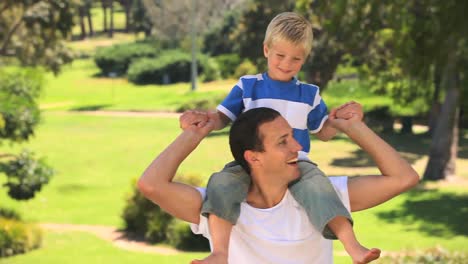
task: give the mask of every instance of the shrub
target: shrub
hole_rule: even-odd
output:
[[[379,263],[387,264],[443,264],[458,264],[467,263],[468,258],[468,254],[465,252],[451,252],[439,247],[434,248],[430,248],[423,251],[418,250],[409,252],[402,252],[398,254],[394,255],[385,256],[380,259]]]
[[[19,213],[12,209],[6,208],[0,208],[0,218],[15,220],[20,221],[21,219],[21,217]]]
[[[244,60],[236,69],[234,75],[235,78],[238,78],[245,75],[257,74],[258,72],[257,67],[249,60]]]
[[[0,257],[5,257],[13,255],[27,252],[33,249],[38,248],[41,244],[42,238],[42,234],[39,228],[33,225],[24,223],[16,220],[10,219],[0,218]]]
[[[217,61],[213,58],[205,56],[200,56],[200,60],[199,61],[202,71],[200,78],[202,82],[207,82],[221,79],[221,74],[219,65]]]
[[[209,241],[201,235],[197,235],[193,234],[190,228],[190,224],[186,222],[176,219],[174,219],[168,227],[167,234],[167,239],[168,243],[176,248],[181,250],[200,251],[210,251]]]
[[[31,152],[24,150],[16,158],[12,159],[5,163],[0,163],[0,172],[7,174],[7,181],[4,185],[9,189],[8,193],[10,197],[19,200],[27,200],[33,198],[37,192],[41,190],[44,185],[48,183],[54,172],[42,159],[36,160]]]
[[[225,54],[215,57],[215,58],[219,66],[220,72],[222,78],[231,78],[235,76],[236,69],[238,68],[241,63],[241,59],[238,54]]]
[[[133,188],[133,193],[128,200],[122,216],[125,224],[125,230],[144,237],[148,241],[153,243],[164,242],[168,242],[168,236],[171,236],[175,244],[191,244],[194,235],[184,234],[174,230],[179,228],[172,227],[170,232],[169,228],[175,220],[172,216],[165,212],[159,207],[143,196],[136,187]],[[197,186],[200,186],[201,181],[200,178],[194,175],[176,175],[176,181]],[[132,186],[136,186],[135,181]],[[191,240],[188,242],[184,241],[186,240]]]
[[[0,139],[9,139],[13,141],[21,141],[28,140],[34,133],[35,126],[39,123],[40,117],[40,113],[39,108],[36,102],[40,94],[44,80],[44,74],[41,70],[30,68],[21,68],[9,67],[0,69]]]
[[[212,97],[199,99],[195,99],[188,102],[184,103],[177,108],[176,111],[181,113],[187,110],[195,110],[193,109],[202,110],[210,110],[215,109],[220,102],[224,99],[226,95],[223,94],[223,95]]]
[[[138,84],[162,84],[180,82],[186,82],[190,81],[191,75],[191,55],[178,50],[169,50],[162,53],[159,57],[150,59],[151,58],[145,58],[137,60],[131,64],[127,72],[129,81]]]
[[[159,52],[159,48],[157,44],[148,42],[137,42],[133,43],[119,44],[108,47],[104,47],[98,48],[95,55],[94,60],[96,64],[100,69],[102,74],[107,76],[111,73],[115,73],[119,76],[126,74],[129,66],[133,60],[140,58],[156,57]]]
[[[166,233],[167,227],[172,220],[172,216],[161,210],[159,206],[156,205],[142,195],[136,187],[134,187],[134,194],[127,200],[127,204],[124,209],[123,216],[126,231],[131,232],[143,237],[147,240],[154,243],[161,242],[166,240]]]
[[[159,57],[153,58],[142,58],[132,62],[127,72],[129,81],[138,84],[164,84],[180,82],[189,82],[191,79],[191,67],[192,59],[191,54],[178,50],[165,50]],[[200,53],[197,58],[197,71],[203,81],[212,81],[220,78],[219,68],[216,61]]]

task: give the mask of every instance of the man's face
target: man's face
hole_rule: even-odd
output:
[[[259,126],[259,133],[263,142],[264,150],[263,152],[254,152],[259,162],[257,168],[263,172],[268,178],[276,182],[277,181],[282,184],[287,183],[298,178],[300,174],[297,163],[298,153],[302,148],[300,144],[293,138],[293,130],[286,120],[282,117],[278,117],[270,122],[265,123]]]
[[[268,63],[268,74],[271,79],[279,81],[289,81],[298,74],[301,68],[304,63],[306,58],[305,53],[303,48],[299,46],[288,41],[280,41],[282,40],[274,42],[270,47],[264,45],[264,54],[267,59]]]

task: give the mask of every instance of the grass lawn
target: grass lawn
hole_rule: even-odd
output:
[[[123,250],[112,245],[90,234],[78,232],[50,232],[45,235],[44,244],[42,248],[23,255],[18,255],[10,258],[0,259],[0,263],[11,264],[21,264],[25,263],[44,264],[84,263],[91,264],[102,264],[106,263],[119,264],[135,263],[142,264],[163,264],[188,263],[195,258],[201,258],[207,254],[203,253],[182,253],[174,255],[162,255],[129,251]]]
[[[48,74],[47,82],[47,86],[40,100],[41,108],[45,110],[97,110],[101,109],[110,110],[167,111],[175,111],[181,104],[189,102],[195,99],[214,98],[219,98],[219,102],[226,95],[235,83],[235,80],[227,80],[200,84],[197,92],[191,92],[189,83],[183,83],[164,86],[160,85],[153,85],[137,86],[122,78],[115,78],[99,77],[99,70],[95,65],[92,59],[85,59],[81,60],[75,60],[72,65],[64,67],[62,74],[57,77]]]

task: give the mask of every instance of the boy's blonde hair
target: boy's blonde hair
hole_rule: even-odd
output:
[[[303,17],[293,12],[283,12],[274,17],[269,24],[266,30],[265,38],[263,43],[269,47],[275,42],[285,40],[290,42],[296,45],[300,45],[304,47],[305,56],[308,56],[312,48],[313,35],[312,30],[312,24],[307,20]]]

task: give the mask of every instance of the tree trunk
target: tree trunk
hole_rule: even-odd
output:
[[[86,37],[86,29],[84,19],[85,13],[85,9],[83,6],[79,8],[79,20],[81,32],[80,39],[85,39]]]
[[[450,158],[446,167],[444,173],[445,174],[447,179],[452,178],[456,176],[456,161],[458,152],[459,132],[459,122],[460,112],[458,107],[457,107],[455,112],[454,121],[454,125],[452,137],[453,137],[452,142],[450,149]]]
[[[437,119],[439,115],[440,111],[440,104],[439,100],[441,85],[441,73],[439,69],[440,67],[436,66],[434,72],[434,86],[435,88],[432,100],[432,103],[429,115],[428,121],[429,135],[432,135],[434,131],[437,124]]]
[[[402,117],[401,118],[401,123],[402,127],[400,133],[403,134],[413,134],[413,117],[411,116],[404,116]]]
[[[456,122],[457,118],[459,103],[459,99],[460,93],[457,73],[455,67],[449,67],[445,73],[447,77],[446,81],[444,82],[447,86],[448,90],[444,101],[436,128],[432,137],[429,159],[426,169],[424,173],[423,180],[433,181],[446,179],[452,175],[455,171],[456,147],[451,146],[454,144],[458,144],[458,140],[453,137],[458,134]],[[449,62],[450,64],[454,64],[455,62]]]
[[[110,22],[108,34],[109,38],[113,38],[114,22],[114,5],[113,0],[109,0],[110,14]]]
[[[92,36],[94,35],[93,23],[92,22],[91,8],[89,7],[88,6],[86,14],[87,18],[88,25],[89,31],[89,35]]]
[[[131,12],[132,0],[126,0],[124,1],[125,15],[126,22],[125,25],[125,31],[126,33],[130,32],[131,22]]]
[[[107,4],[108,0],[102,0],[101,3],[102,3],[103,19],[103,32],[107,32]]]
[[[7,55],[8,52],[7,51],[8,45],[13,35],[23,22],[23,15],[25,12],[20,16],[18,18],[14,24],[8,32],[5,37],[0,47],[0,55]]]

